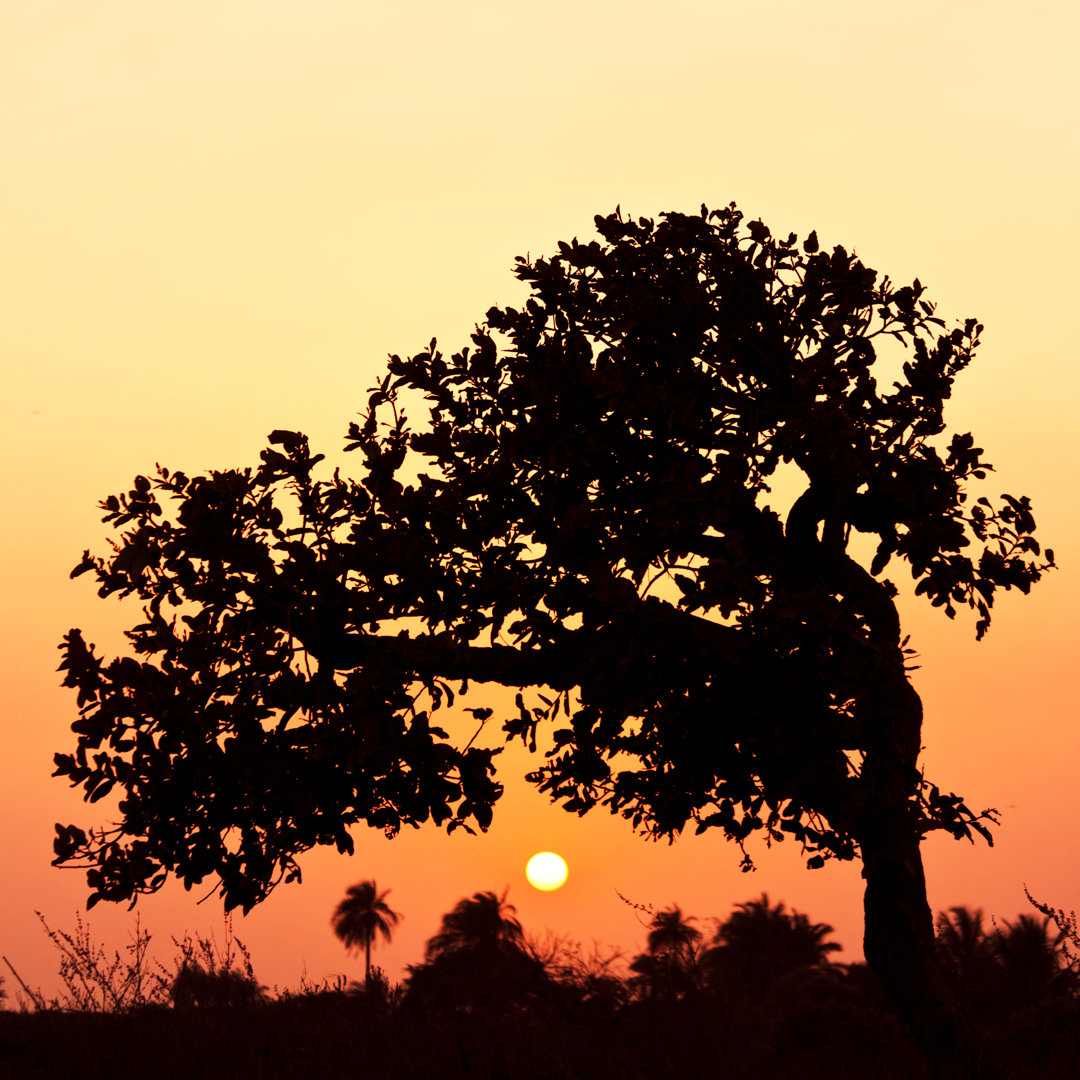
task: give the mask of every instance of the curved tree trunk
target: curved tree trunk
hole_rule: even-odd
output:
[[[875,720],[880,724],[877,744],[866,753],[860,778],[865,793],[860,820],[853,831],[860,848],[866,884],[864,898],[864,952],[868,964],[883,983],[899,1013],[933,1063],[936,1076],[944,1078],[986,1078],[996,1075],[989,1064],[981,1062],[980,1048],[945,981],[937,956],[932,912],[927,899],[916,798],[921,778],[917,768],[922,719],[921,700],[908,680],[900,654],[891,675],[880,680],[870,694]]]
[[[785,529],[789,538],[809,554],[807,564],[839,593],[866,626],[866,638],[852,643],[863,667],[856,696],[862,731],[863,760],[856,799],[834,803],[836,819],[857,841],[864,866],[864,951],[867,962],[884,985],[900,1015],[934,1064],[935,1076],[952,1080],[989,1077],[991,1073],[980,1065],[977,1041],[961,1014],[940,970],[920,848],[922,832],[918,798],[922,779],[918,769],[923,717],[922,701],[907,676],[898,613],[892,596],[878,579],[846,553],[846,514],[832,512],[844,508],[843,486],[830,482],[812,485],[792,506]]]

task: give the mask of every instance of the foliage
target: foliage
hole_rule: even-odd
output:
[[[937,921],[937,942],[944,961],[944,969],[962,1006],[973,1019],[998,1021],[1002,1013],[1056,998],[1072,999],[1080,987],[1076,965],[1069,951],[1067,933],[1053,924],[1049,914],[1040,919],[1022,913],[1013,921],[1004,920],[992,930],[985,928],[982,910],[958,906],[939,914]]]
[[[104,946],[94,941],[88,924],[76,913],[74,931],[54,930],[39,910],[37,916],[50,940],[59,952],[59,976],[65,989],[51,999],[23,985],[34,1008],[102,1013],[125,1011],[168,1000],[169,980],[167,973],[149,960],[150,933],[144,930],[138,917],[124,950],[114,950],[111,957]]]
[[[772,904],[764,892],[758,899],[737,904],[731,915],[718,926],[712,946],[703,956],[703,963],[713,984],[728,982],[756,985],[770,982],[797,969],[820,967],[829,963],[829,955],[842,949],[838,943],[824,940],[834,931],[829,924],[812,922],[804,913],[787,910],[783,902]]]
[[[256,982],[248,948],[233,935],[231,917],[225,919],[224,942],[220,947],[213,933],[208,937],[188,934],[171,940],[178,951],[170,966],[150,957],[149,948],[152,938],[137,916],[128,945],[111,953],[93,939],[89,925],[76,913],[74,931],[53,930],[40,912],[36,913],[46,933],[60,955],[58,974],[65,989],[51,998],[27,986],[12,968],[27,996],[19,1002],[25,1008],[30,1004],[38,1011],[71,1011],[91,1013],[123,1013],[173,1003],[179,1007],[253,1003],[265,1000],[265,989]]]
[[[429,961],[458,952],[478,953],[521,949],[524,939],[524,931],[516,916],[516,908],[507,902],[508,889],[500,897],[491,891],[476,892],[473,897],[461,900],[454,909],[443,917],[439,932],[428,941],[425,947],[425,959]]]
[[[175,1008],[216,1008],[254,1005],[264,1000],[265,990],[251,978],[236,970],[209,971],[198,964],[182,967],[172,984],[170,995]]]
[[[701,932],[691,925],[695,918],[685,916],[677,904],[667,909],[653,912],[648,928],[646,953],[637,955],[631,962],[630,969],[633,973],[632,985],[640,996],[650,999],[683,997],[697,989],[697,946],[701,939]]]
[[[549,931],[544,936],[524,935],[523,948],[527,955],[539,964],[547,976],[563,993],[563,1001],[577,1014],[591,1018],[610,1016],[625,1006],[630,999],[630,988],[621,972],[623,957],[620,950],[605,947],[595,940],[588,946]]]
[[[331,920],[335,935],[344,942],[347,948],[363,948],[365,956],[365,981],[371,980],[371,949],[378,935],[389,944],[394,929],[402,917],[399,913],[393,911],[386,902],[389,890],[379,893],[374,880],[366,880],[348,888],[345,897],[337,906]]]
[[[432,715],[475,681],[549,690],[502,720],[506,735],[536,745],[538,723],[566,718],[533,782],[574,813],[602,804],[657,837],[717,827],[742,846],[753,833],[800,842],[812,865],[857,854],[858,831],[884,797],[910,802],[910,829],[987,834],[984,817],[914,773],[919,717],[893,715],[904,664],[889,568],[907,564],[917,592],[950,615],[970,606],[983,636],[999,589],[1027,590],[1054,561],[1040,550],[1026,497],[970,498],[967,487],[991,468],[970,434],[946,435],[943,408],[983,329],[974,319],[947,330],[918,282],[897,287],[841,247],[820,251],[817,236],[780,238],[731,207],[695,216],[597,217],[600,241],[562,243],[552,259],[519,259],[514,273],[532,292],[523,309],[492,308],[466,348],[447,359],[433,344],[411,359],[394,356],[345,445],[363,458],[359,478],[314,479],[320,456],[298,432],[274,431],[260,467],[190,476],[163,468],[101,504],[120,537],[109,557],[85,555],[73,574],[93,573],[102,596],[139,596],[145,618],[127,633],[135,655],[104,662],[74,629],[62,643],[64,683],[78,691],[77,750],[56,755],[56,770],[95,803],[117,789],[121,822],[107,829],[57,826],[56,863],[87,865],[91,900],[130,900],[176,874],[188,888],[216,875],[227,906],[251,909],[279,880],[299,878],[295,855],[318,843],[353,851],[349,827],[362,821],[389,834],[424,821],[485,830],[500,792],[491,749],[454,746]],[[786,470],[806,486],[784,518],[772,489]],[[880,381],[890,348],[907,354],[896,382]],[[847,546],[857,532],[877,547],[866,567]],[[405,411],[421,396],[428,420],[414,427]],[[484,705],[469,709],[482,725],[494,712]]]
[[[550,978],[543,965],[529,950],[523,929],[505,891],[501,897],[489,890],[460,901],[452,911],[443,916],[440,929],[425,945],[425,963],[409,966],[405,1002],[425,1008],[438,1007],[469,1010],[481,1009],[498,1011],[514,1009],[546,988]]]
[[[745,982],[709,986],[682,996],[627,998],[625,977],[613,968],[616,957],[595,945],[591,951],[550,934],[540,939],[523,934],[519,944],[547,976],[530,994],[506,997],[507,983],[484,984],[484,971],[461,965],[459,974],[476,985],[460,999],[437,999],[437,1008],[402,998],[375,968],[368,986],[355,994],[313,985],[266,1000],[259,1009],[133,1009],[117,1012],[49,1010],[38,1014],[0,1013],[3,1066],[24,1080],[77,1073],[82,1077],[142,1075],[149,1060],[163,1079],[199,1076],[260,1077],[360,1075],[385,1080],[434,1075],[456,1080],[519,1076],[556,1080],[587,1076],[602,1080],[704,1080],[718,1075],[772,1079],[836,1080],[872,1076],[882,1080],[929,1080],[935,1073],[890,1012],[880,984],[864,966],[831,964],[829,947],[819,953],[820,962],[793,968],[750,993]],[[987,1052],[1010,1080],[1072,1080],[1080,1045],[1080,1003],[1075,982],[1055,984],[1051,994],[1031,998],[1022,967],[998,963],[994,1012],[975,1018],[985,1035]],[[753,926],[731,938],[762,941],[761,959],[768,962],[767,938],[798,922],[800,915],[762,897],[737,906],[718,926]],[[956,909],[938,916],[943,941],[992,942],[997,935],[1033,938],[1020,919],[988,929],[976,911]],[[479,893],[461,903],[495,911],[504,920],[514,915],[496,893]],[[240,971],[239,952],[219,948],[210,940],[218,972]],[[582,992],[594,977],[607,981],[605,997]],[[456,941],[504,940],[508,935],[469,933]],[[471,946],[463,945],[438,955],[468,957]],[[185,934],[191,958],[199,940]],[[466,926],[493,924],[470,916]]]
[[[651,954],[670,953],[683,958],[692,958],[696,946],[701,938],[701,932],[689,924],[695,920],[693,916],[686,917],[677,904],[655,914],[649,929],[646,946]]]
[[[1067,965],[1080,974],[1080,922],[1075,911],[1067,911],[1034,899],[1025,886],[1024,890],[1028,900],[1041,914],[1053,922],[1059,931],[1059,942]]]
[[[170,997],[176,1007],[215,1007],[257,1004],[265,1000],[266,990],[256,980],[249,949],[233,935],[231,917],[226,916],[224,944],[219,947],[214,936],[207,937],[186,935],[181,939],[172,939],[180,951],[176,962],[176,973],[170,988]]]

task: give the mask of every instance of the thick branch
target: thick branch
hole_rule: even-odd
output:
[[[843,595],[864,618],[874,642],[884,645],[899,645],[901,633],[899,616],[891,596],[877,579],[847,554],[841,535],[842,521],[829,512],[834,509],[834,499],[824,488],[812,483],[796,501],[789,512],[785,530],[786,537],[795,544],[802,559],[819,573],[829,588]],[[818,537],[818,522],[824,522],[822,538]]]
[[[318,661],[341,671],[372,664],[387,664],[419,676],[481,682],[495,682],[509,687],[544,686],[559,690],[580,686],[588,671],[608,656],[632,652],[638,656],[655,651],[666,654],[676,644],[684,650],[686,657],[714,663],[717,667],[746,666],[751,660],[751,644],[744,633],[734,627],[718,624],[650,598],[639,603],[634,613],[622,614],[600,629],[565,630],[562,641],[538,647],[462,644],[449,631],[412,637],[371,634],[326,635],[311,621],[294,617],[291,630]]]

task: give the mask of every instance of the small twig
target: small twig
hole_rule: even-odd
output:
[[[645,912],[654,918],[657,914],[656,910],[652,905],[635,903],[624,896],[615,888],[616,895],[626,904],[637,912]],[[642,921],[639,914],[637,916],[639,923],[643,926],[649,925]]]

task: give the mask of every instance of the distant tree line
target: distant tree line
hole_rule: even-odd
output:
[[[18,1055],[14,1023],[63,1024],[95,1012],[128,1019],[131,1055],[162,1039],[186,1039],[197,1047],[184,1053],[211,1055],[210,1029],[230,1032],[233,1075],[275,1076],[274,1046],[287,1064],[325,1054],[330,1068],[361,1067],[368,1076],[394,1078],[423,1074],[437,1059],[447,1077],[504,1075],[687,1078],[721,1075],[734,1078],[879,1076],[880,1080],[928,1078],[934,1069],[901,1021],[882,984],[864,963],[840,963],[833,928],[764,895],[735,905],[726,918],[697,918],[676,904],[660,909],[634,903],[645,933],[641,951],[630,955],[599,945],[584,946],[560,935],[527,933],[505,892],[479,891],[455,904],[398,985],[370,961],[372,946],[389,941],[402,916],[389,904],[389,893],[370,880],[350,886],[330,922],[345,946],[364,954],[364,979],[348,984],[344,976],[273,993],[258,983],[248,951],[227,926],[223,941],[185,936],[172,966],[149,960],[149,935],[137,927],[130,946],[109,956],[81,920],[72,934],[45,928],[60,951],[65,994],[50,1000],[39,992],[16,993],[25,1021],[9,1011],[0,1029],[0,1050]],[[1039,912],[999,921],[963,905],[937,915],[935,943],[950,993],[986,1056],[980,1075],[1021,1079],[1073,1077],[1080,1052],[1080,937],[1075,916],[1032,900]],[[59,1035],[22,1032],[25,1062],[37,1058],[58,1069],[66,1028]],[[101,1034],[80,1032],[88,1052]],[[227,1026],[212,1018],[230,1012]]]
[[[524,931],[508,898],[487,890],[461,900],[442,920],[440,931],[427,942],[424,961],[411,965],[397,994],[403,1004],[460,1011],[521,1009],[558,1000],[573,1007],[587,1003],[595,1010],[600,1003],[609,1011],[655,1003],[766,994],[782,984],[812,994],[827,994],[842,986],[877,1001],[876,979],[863,963],[838,963],[832,958],[843,946],[831,939],[833,928],[764,895],[736,905],[727,919],[712,919],[713,929],[709,934],[677,905],[647,912],[645,949],[624,963],[620,954],[596,948],[588,955],[579,945],[559,938],[537,939]],[[981,910],[958,905],[937,916],[937,949],[951,989],[965,1015],[973,1022],[995,1021],[1014,1012],[1046,1006],[1075,1005],[1080,995],[1080,961],[1069,950],[1069,934],[1049,913],[988,922]],[[369,895],[378,895],[371,881]]]

